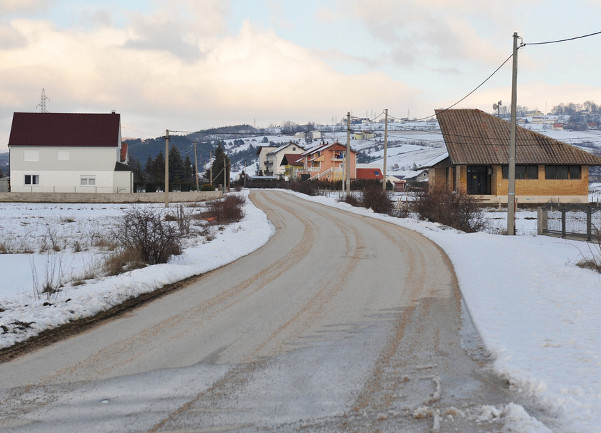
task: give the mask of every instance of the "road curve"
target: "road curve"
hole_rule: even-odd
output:
[[[263,248],[229,265],[205,275],[184,288],[79,335],[0,365],[0,432],[79,432],[88,430],[113,432],[308,431],[400,431],[423,432],[452,431],[470,432],[499,431],[503,426],[501,416],[486,416],[486,407],[501,408],[517,398],[502,380],[490,373],[488,362],[465,313],[451,264],[439,247],[417,233],[386,223],[306,201],[284,192],[256,191],[250,197],[265,212],[277,231]],[[521,402],[539,416],[538,409]]]

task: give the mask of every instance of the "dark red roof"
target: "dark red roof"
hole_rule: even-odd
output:
[[[282,160],[281,165],[302,166],[303,166],[302,155],[298,154],[285,154]]]
[[[383,177],[381,170],[378,168],[357,168],[356,171],[356,178],[359,179],[382,179]]]
[[[120,114],[114,113],[107,114],[69,113],[27,113],[17,112],[13,114],[13,119],[8,146],[56,146],[60,147],[71,146],[102,146],[115,147],[119,146],[120,126]]]

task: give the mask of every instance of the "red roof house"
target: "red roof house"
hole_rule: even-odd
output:
[[[133,172],[122,163],[127,162],[127,146],[121,142],[120,115],[114,112],[106,114],[74,113],[30,113],[16,112],[13,116],[13,120],[8,143],[11,173],[11,191],[16,192],[133,192]]]

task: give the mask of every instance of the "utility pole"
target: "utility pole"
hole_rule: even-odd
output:
[[[516,142],[516,131],[517,85],[518,37],[517,31],[513,33],[513,59],[512,82],[511,118],[508,169],[508,192],[507,215],[507,235],[515,235],[515,206],[516,202],[515,193],[515,176]]]
[[[199,191],[199,187],[198,170],[197,148],[197,143],[196,139],[193,143],[194,145],[195,165],[195,175],[196,185],[197,191]]]
[[[345,163],[346,179],[346,196],[350,196],[350,181],[351,175],[350,171],[351,169],[350,165],[351,157],[350,155],[351,151],[350,142],[351,120],[351,116],[349,111],[347,114],[347,142],[346,159]]]
[[[385,192],[386,191],[386,187],[387,159],[387,145],[388,123],[388,109],[385,109],[385,121],[384,142],[384,146],[383,167],[383,191]]]
[[[209,153],[210,153],[209,159],[209,163],[210,179],[210,184],[213,185],[212,165],[212,152],[210,149]]]
[[[168,208],[169,206],[169,131],[167,128],[165,138],[165,207]]]
[[[227,188],[227,158],[224,157],[224,170],[223,168],[224,174],[223,192],[225,195]]]

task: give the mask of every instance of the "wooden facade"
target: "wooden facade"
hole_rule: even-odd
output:
[[[481,197],[482,199],[497,202],[506,202],[508,190],[508,169],[510,124],[506,121],[478,110],[470,109],[438,110],[437,116],[449,156],[429,169],[430,185]],[[516,133],[516,196],[519,202],[542,203],[550,201],[573,202],[588,202],[589,167],[601,165],[601,158],[570,145],[518,126]]]

